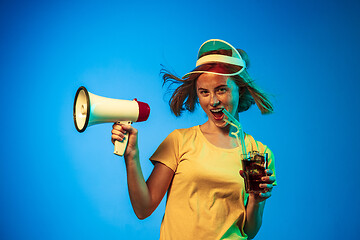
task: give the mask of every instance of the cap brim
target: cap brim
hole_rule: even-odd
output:
[[[218,39],[210,39],[202,44],[199,50],[198,54],[198,58],[200,58],[204,53],[212,51],[223,50],[232,50],[232,57],[237,57],[241,58],[241,57],[238,51],[230,44],[222,40]]]
[[[232,76],[240,74],[246,67],[246,63],[242,58],[240,54],[233,46],[226,42],[222,40],[216,39],[211,39],[202,44],[199,50],[198,55],[198,59],[196,63],[196,68],[190,72],[184,75],[183,78],[185,78],[192,74],[211,73],[219,75],[228,76]],[[209,64],[215,64],[218,63],[236,66],[232,71],[224,73],[223,72],[219,72],[212,70],[202,70],[202,66]],[[208,52],[218,51],[221,50],[231,50],[231,56],[224,55],[218,54],[213,54],[203,55]]]
[[[183,79],[191,75],[192,74],[196,74],[209,73],[224,76],[234,76],[239,74],[246,69],[244,67],[240,67],[234,68],[231,72],[231,70],[226,72],[226,73],[222,71],[218,71],[218,68],[212,68],[208,70],[199,70],[202,69],[204,65],[212,65],[210,64],[205,64],[197,67],[193,70],[190,72],[186,74],[182,77]]]

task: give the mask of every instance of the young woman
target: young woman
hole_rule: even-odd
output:
[[[180,116],[183,110],[193,111],[198,102],[209,119],[203,124],[186,129],[176,129],[163,141],[150,159],[154,165],[154,169],[146,182],[143,176],[139,158],[139,150],[137,142],[138,131],[131,126],[114,124],[112,132],[112,141],[123,140],[125,132],[129,134],[128,145],[124,156],[126,165],[129,195],[134,210],[139,219],[143,219],[151,215],[167,192],[167,199],[166,208],[160,231],[160,239],[253,239],[260,229],[266,199],[270,197],[273,186],[276,185],[274,163],[274,157],[270,149],[247,134],[243,133],[245,143],[243,147],[233,133],[239,130],[227,121],[224,111],[229,112],[235,119],[239,120],[238,112],[246,111],[255,102],[263,114],[272,112],[272,106],[264,94],[255,86],[245,69],[250,65],[245,51],[236,49],[228,43],[222,40],[212,39],[204,43],[200,48],[196,68],[181,79],[163,70],[164,83],[181,82],[180,86],[175,90],[170,100],[170,108],[176,116]],[[268,153],[269,159],[269,167],[266,171],[267,176],[263,177],[260,186],[264,191],[258,194],[246,194],[242,176],[241,155],[243,148]]]

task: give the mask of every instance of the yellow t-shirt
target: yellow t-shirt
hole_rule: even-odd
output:
[[[198,125],[190,128],[174,130],[160,145],[150,159],[153,163],[160,162],[173,170],[175,174],[168,192],[165,212],[161,226],[160,235],[160,240],[221,239],[248,239],[243,230],[245,220],[245,207],[248,195],[244,189],[244,182],[238,171],[242,169],[240,158],[241,148],[225,149],[217,147],[209,142],[202,133]],[[245,140],[246,150],[266,151],[269,155],[269,168],[274,170],[274,157],[270,149],[261,143],[254,140],[250,135],[246,135]]]

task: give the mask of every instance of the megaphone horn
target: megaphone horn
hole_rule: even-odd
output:
[[[77,91],[75,97],[73,109],[73,115],[75,127],[78,132],[84,132],[87,127],[97,124],[111,122],[119,122],[123,124],[130,124],[133,122],[138,122],[145,121],[148,119],[150,112],[150,108],[148,104],[143,102],[138,101],[135,99],[131,101],[129,100],[113,99],[99,96],[88,92],[85,87],[81,86]],[[114,153],[120,156],[124,155],[128,139],[127,134],[122,142],[115,141],[115,149]]]

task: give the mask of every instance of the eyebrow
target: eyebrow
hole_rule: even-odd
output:
[[[225,84],[223,85],[218,86],[214,89],[217,89],[225,87],[229,88],[229,86]]]
[[[225,84],[221,85],[218,86],[214,88],[217,89],[225,87],[229,88],[229,86]],[[208,90],[205,88],[199,87],[198,90]]]
[[[206,90],[208,89],[200,87],[196,90]]]

